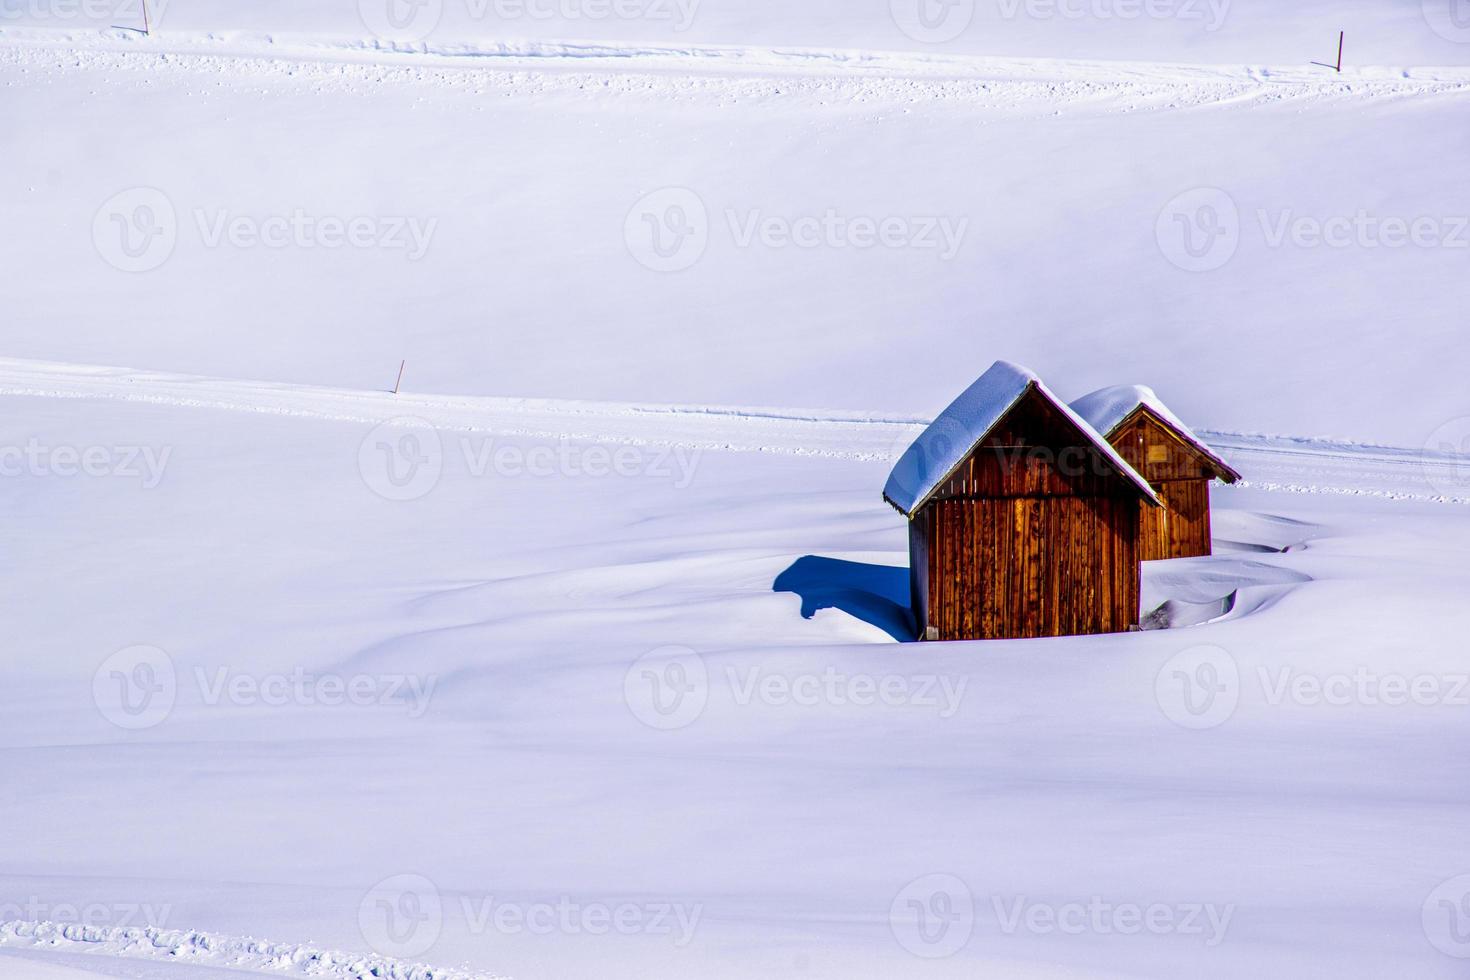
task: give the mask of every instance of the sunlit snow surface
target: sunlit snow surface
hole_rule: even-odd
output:
[[[173,1],[142,39],[122,8],[56,18],[42,2],[0,12],[0,282],[0,584],[0,747],[0,978],[214,980],[235,976],[612,978],[1461,977],[1470,949],[1465,595],[1470,594],[1470,414],[1463,365],[1470,40],[1448,3],[1235,3],[1214,30],[1175,15],[1107,19],[985,4],[951,41],[907,35],[886,4],[709,0],[683,33],[640,18],[487,20],[452,2],[422,41],[374,39],[372,5]],[[1033,642],[906,644],[906,529],[879,490],[920,428],[998,358],[1028,363],[1065,399],[1111,383],[1147,383],[1245,477],[1215,492],[1216,555],[1145,569],[1145,633]],[[299,214],[313,222],[367,220],[365,245],[263,244],[248,234]],[[896,245],[861,245],[863,223],[896,222]],[[1391,222],[1425,222],[1420,242],[1384,245]],[[782,237],[814,220],[835,237],[808,248]],[[1344,28],[1350,33],[1343,74],[1320,68]],[[1312,238],[1349,221],[1346,245]]]
[[[1470,509],[1442,498],[1464,471],[1343,447],[1219,443],[1245,473],[1248,488],[1217,488],[1217,557],[1149,567],[1149,599],[1196,611],[1233,594],[1233,608],[1210,625],[1098,639],[899,646],[905,529],[877,494],[896,442],[915,427],[876,420],[704,415],[706,441],[677,428],[698,412],[546,402],[589,434],[573,442],[499,432],[527,429],[504,404],[462,404],[438,431],[375,424],[392,397],[254,385],[254,409],[212,407],[239,399],[240,384],[5,363],[0,383],[72,397],[4,395],[4,444],[38,447],[39,473],[4,481],[8,645],[0,717],[8,761],[0,819],[11,830],[2,893],[43,920],[99,908],[108,925],[149,926],[368,953],[395,951],[379,902],[433,916],[409,959],[490,974],[538,977],[1121,975],[1455,975],[1459,963],[1434,946],[1432,890],[1470,864],[1462,828],[1467,784],[1454,751],[1468,723],[1458,690]],[[1041,931],[1012,919],[1017,901],[1061,909],[1094,898],[1112,904],[1228,912],[1224,932]],[[1433,704],[1332,703],[1277,688],[1357,673],[1429,680]],[[963,947],[931,960],[904,903],[951,892],[973,899],[973,924]],[[111,684],[148,660],[139,645],[166,654],[173,695],[128,716]],[[62,475],[65,446],[167,460],[154,487],[144,463],[92,477]],[[299,670],[311,678],[367,679],[362,704],[334,704],[318,679],[273,706],[268,685]],[[633,934],[589,935],[577,915],[621,909]],[[628,451],[626,475],[598,475],[596,448]],[[550,930],[516,926],[515,911],[562,908]],[[1225,689],[1215,700],[1181,682],[1208,666]],[[410,472],[400,436],[415,435],[430,469]],[[845,443],[851,455],[793,452],[805,431],[812,445]],[[652,417],[631,440],[609,435],[629,415]],[[314,417],[302,406],[332,400],[349,421]],[[702,448],[721,431],[742,433],[739,450]],[[13,937],[0,950],[45,954]],[[533,476],[539,446],[554,474]]]
[[[1425,356],[1457,338],[1470,297],[1470,202],[1456,162],[1470,156],[1470,68],[1362,67],[1338,75],[1301,62],[1111,63],[1106,44],[1086,63],[956,58],[947,47],[847,58],[774,48],[572,47],[544,42],[442,42],[421,53],[364,49],[360,24],[349,38],[163,31],[148,39],[17,26],[0,35],[0,146],[10,183],[0,261],[8,282],[5,348],[14,356],[371,389],[391,386],[404,358],[414,391],[662,402],[854,407],[933,417],[997,358],[1027,364],[1061,391],[1146,382],[1185,420],[1231,430],[1335,437],[1418,447],[1444,422],[1466,415],[1458,358]],[[366,220],[354,248],[320,225]]]

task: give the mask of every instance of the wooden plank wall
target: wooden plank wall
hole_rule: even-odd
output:
[[[1031,497],[1000,499],[947,499],[932,505],[927,522],[932,529],[925,556],[929,595],[926,625],[937,627],[940,639],[1024,638],[1121,632],[1139,622],[1140,574],[1136,534],[1137,502],[1123,497]]]
[[[1112,434],[1111,443],[1132,466],[1148,479],[1165,503],[1163,509],[1144,506],[1140,520],[1141,554],[1144,561],[1209,555],[1212,551],[1209,500],[1209,488],[1216,472],[1208,460],[1149,415],[1139,414]]]
[[[953,476],[911,524],[911,579],[918,629],[933,628],[939,639],[1026,638],[1120,632],[1138,623],[1140,598],[1139,494],[1097,451],[1082,445],[1076,429],[1038,394],[1023,400]]]
[[[1205,556],[1212,554],[1212,533],[1210,507],[1210,480],[1182,480],[1163,482],[1158,488],[1168,514],[1168,534],[1165,557],[1174,558]]]
[[[1153,484],[1155,490],[1166,505],[1162,507],[1152,507],[1140,502],[1140,557],[1142,561],[1151,561],[1171,557],[1171,525],[1167,494],[1162,488],[1165,484]]]

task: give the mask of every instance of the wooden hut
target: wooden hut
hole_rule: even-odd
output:
[[[1141,554],[1143,561],[1211,555],[1210,483],[1214,480],[1235,484],[1241,475],[1198,437],[1147,386],[1119,386],[1100,390],[1075,401],[1071,407],[1110,442],[1135,470],[1143,474],[1165,506],[1145,509],[1140,518]]]
[[[943,640],[1019,638],[1121,632],[1139,622],[1141,565],[1138,552],[1140,505],[1159,506],[1152,488],[1107,442],[1028,370],[999,361],[935,420],[898,461],[885,487],[884,498],[909,519],[911,603],[919,638]]]

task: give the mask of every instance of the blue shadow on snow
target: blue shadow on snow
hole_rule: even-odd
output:
[[[835,608],[882,630],[898,642],[912,642],[915,637],[909,605],[909,573],[907,568],[879,565],[810,555],[798,559],[775,579],[772,589],[778,593],[793,593],[801,597],[801,616],[810,620],[820,609]]]

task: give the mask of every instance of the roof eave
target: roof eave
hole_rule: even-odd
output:
[[[1210,447],[1190,435],[1180,431],[1166,419],[1162,418],[1146,405],[1140,404],[1105,433],[1105,437],[1110,441],[1117,432],[1137,417],[1145,414],[1177,437],[1180,441],[1193,448],[1208,460],[1216,470],[1215,478],[1227,484],[1237,483],[1244,477]]]
[[[884,500],[910,520],[927,505],[983,443],[1000,423],[1030,392],[1035,391],[1078,426],[1080,434],[1087,438],[1090,432],[1098,438],[1089,440],[1095,449],[1114,469],[1119,477],[1132,484],[1142,498],[1151,506],[1162,508],[1164,504],[1147,480],[1127,463],[1110,444],[1107,437],[1100,433],[1047,389],[1040,381],[1034,379],[1029,381],[997,416],[995,422],[971,445],[960,459],[940,480],[936,481],[927,494],[914,503],[912,510],[906,510],[884,494]]]

